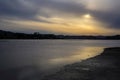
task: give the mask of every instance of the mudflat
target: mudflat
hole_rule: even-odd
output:
[[[104,53],[100,53],[102,54],[97,56],[96,57],[85,60],[81,62],[68,65],[67,65],[62,68],[57,72],[51,75],[47,76],[45,76],[43,80],[120,80],[120,47],[116,47],[112,48],[105,48],[103,52]]]

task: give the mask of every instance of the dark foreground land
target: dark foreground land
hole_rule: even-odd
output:
[[[54,73],[47,75],[45,75],[38,70],[37,67],[25,67],[17,69],[13,69],[4,71],[0,71],[0,80],[120,80],[120,47],[115,47],[117,48],[106,48],[102,54],[97,56],[93,58],[88,59],[81,62],[68,65],[65,66],[58,71]]]
[[[86,60],[83,61],[79,63],[71,64],[73,65],[68,65],[66,66],[56,73],[49,76],[48,76],[44,79],[42,80],[120,80],[120,47],[118,48],[106,48],[102,54],[96,57]]]

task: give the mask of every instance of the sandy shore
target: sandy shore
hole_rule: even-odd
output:
[[[120,80],[120,47],[115,47],[117,48],[106,48],[101,55],[97,56],[93,58],[82,61],[83,62],[76,63],[69,65],[66,66],[61,69],[57,72],[51,75],[47,76],[45,76],[43,80]]]

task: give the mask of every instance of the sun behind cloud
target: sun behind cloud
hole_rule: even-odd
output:
[[[64,34],[66,34],[71,35],[69,34],[76,35],[107,35],[120,34],[120,30],[119,32],[120,26],[120,22],[119,24],[120,18],[120,12],[118,9],[120,1],[120,0],[76,0],[20,0],[16,0],[11,3],[9,0],[4,0],[0,1],[0,10],[3,10],[1,11],[0,12],[0,29],[9,30],[18,30],[20,33],[21,31],[30,32],[39,31],[45,33]],[[18,6],[17,8],[15,7]]]
[[[90,14],[85,14],[83,17],[88,19],[92,17]]]

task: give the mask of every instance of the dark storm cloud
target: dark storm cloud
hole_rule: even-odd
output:
[[[53,0],[45,0],[47,1],[39,0],[33,0],[37,3],[36,4],[40,5],[38,4],[41,3],[43,4],[39,4],[44,8],[47,8],[51,10],[56,10],[62,12],[64,15],[65,13],[69,15],[69,14],[78,15],[79,14],[80,15],[86,12],[88,10],[85,9],[85,5],[81,4],[83,3],[79,4],[81,3],[77,4],[76,2],[68,1],[67,2],[61,1],[55,0],[57,1]],[[57,15],[61,15],[63,14],[59,14]]]
[[[55,10],[61,12],[64,14],[64,13],[73,14],[77,14],[75,13],[79,14],[83,13],[85,10],[83,5],[82,4],[78,4],[71,2],[60,2],[52,0],[11,0],[13,1],[7,0],[1,0],[0,3],[0,15],[3,16],[7,16],[11,17],[11,16],[13,17],[28,18],[36,16],[38,13],[39,12],[40,17],[41,15],[44,16],[42,15],[46,16],[50,16],[51,14],[44,13],[43,9],[46,8],[52,10],[50,11]],[[61,15],[63,14],[59,14],[57,15]]]
[[[18,1],[20,0],[11,0],[13,1],[9,0],[1,0],[0,3],[0,15],[5,16],[17,16],[15,17],[19,16],[22,17],[26,17],[34,15],[36,12],[36,10],[31,9],[28,7],[24,5],[20,2]]]
[[[93,12],[93,14],[96,18],[98,20],[101,22],[105,23],[109,25],[109,27],[113,28],[117,28],[120,29],[120,14],[117,14],[113,12],[109,13],[111,12]]]
[[[97,6],[96,5],[96,10],[92,10],[90,11],[95,17],[98,21],[105,23],[109,25],[109,27],[114,28],[118,28],[119,30],[120,26],[120,9],[119,11],[120,5],[120,0],[107,0],[103,1],[105,0],[100,0],[101,2],[102,3],[98,3],[94,5],[100,4]]]

